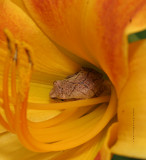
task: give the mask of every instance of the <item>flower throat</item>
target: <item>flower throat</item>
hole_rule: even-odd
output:
[[[83,68],[77,73],[66,78],[67,83],[73,83],[73,87],[70,95],[66,94],[64,99],[69,97],[69,101],[61,103],[51,102],[53,101],[48,101],[48,103],[40,103],[32,102],[28,101],[29,92],[31,83],[31,77],[34,66],[33,53],[30,46],[23,42],[21,43],[14,39],[11,33],[7,29],[5,33],[7,38],[8,50],[8,54],[6,60],[4,64],[3,83],[3,87],[0,93],[1,103],[1,108],[4,112],[4,116],[0,114],[0,121],[1,125],[9,131],[16,134],[23,145],[27,148],[32,151],[39,152],[43,152],[60,151],[73,148],[78,146],[87,142],[96,136],[101,130],[104,126],[104,124],[109,122],[109,121],[115,114],[115,109],[112,105],[116,106],[115,96],[115,92],[112,88],[111,92],[111,96],[109,95],[111,87],[111,85],[104,80],[101,74],[91,69]],[[38,110],[59,110],[60,114],[50,119],[44,120],[45,121],[36,122],[29,120],[27,116],[27,112],[29,109]],[[89,133],[85,134],[85,132],[80,132],[81,128]],[[88,121],[93,131],[89,130]],[[76,126],[76,130],[74,127],[70,128],[71,125]],[[62,134],[57,134],[61,131],[59,130],[62,129]],[[99,93],[98,91],[102,90],[103,88],[103,92]],[[98,81],[98,85],[93,85]],[[102,115],[106,117],[107,118],[101,118]],[[108,112],[111,115],[106,116]],[[96,116],[100,113],[101,116]],[[56,96],[51,98],[57,98]],[[70,132],[66,132],[67,129]],[[83,136],[85,138],[79,138]],[[58,83],[57,81],[53,83]],[[8,92],[11,91],[11,94]],[[75,79],[77,80],[75,83]],[[60,125],[62,126],[60,129]]]

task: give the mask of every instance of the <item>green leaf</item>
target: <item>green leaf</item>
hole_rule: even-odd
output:
[[[129,43],[131,43],[142,39],[146,39],[146,30],[139,32],[129,35],[128,38]]]

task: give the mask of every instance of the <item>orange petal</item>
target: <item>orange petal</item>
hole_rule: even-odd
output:
[[[10,0],[14,3],[26,12],[27,12],[27,11],[22,0]]]
[[[47,0],[43,1],[43,3],[39,3],[39,0],[24,0],[25,5],[30,12],[32,16],[47,35],[51,37],[55,41],[64,47],[72,51],[76,54],[79,55],[92,63],[97,65],[99,63],[103,69],[108,75],[116,87],[118,91],[122,88],[125,82],[128,75],[128,53],[127,48],[128,42],[126,36],[131,33],[131,29],[127,29],[125,33],[126,26],[127,28],[129,24],[132,26],[132,32],[138,31],[144,29],[146,25],[144,16],[146,12],[146,0],[120,0],[116,1],[106,0],[94,0],[90,1],[80,0],[77,1],[73,0],[70,1],[66,0],[61,1],[53,0],[55,1]],[[131,20],[140,22],[138,26],[133,22]],[[136,17],[136,21],[134,17]]]
[[[12,2],[8,0],[4,0],[6,1],[1,2],[0,9],[0,46],[4,49],[6,50],[6,44],[5,37],[3,32],[5,28],[8,28],[12,33],[17,40],[24,41],[28,43],[32,48],[34,50],[35,62],[35,70],[45,73],[51,74],[59,76],[67,75],[76,71],[79,66],[69,58],[62,53],[46,36],[42,33],[33,21],[29,18],[27,14]]]
[[[124,0],[112,1],[108,0],[104,1],[98,0],[90,1],[90,3],[86,15],[84,27],[84,40],[88,50],[92,53],[91,56],[97,60],[103,69],[108,75],[111,80],[114,84],[118,92],[120,92],[120,90],[123,86],[126,81],[128,74],[128,51],[127,49],[128,45],[127,36],[131,30],[129,28],[125,34],[125,29],[131,22],[131,27],[136,25],[130,20],[140,19],[138,24],[133,31],[137,31],[146,28],[145,18],[140,15],[146,14],[146,0],[141,0],[137,2],[136,0]],[[134,17],[138,15],[136,14],[141,14],[137,17]]]
[[[71,0],[65,0],[61,1],[53,0],[55,1],[47,0],[43,1],[41,4],[39,0],[24,0],[23,2],[24,2],[26,7],[30,12],[32,16],[36,21],[39,26],[43,29],[44,32],[56,42],[65,48],[71,51],[76,54],[82,58],[87,60],[92,63],[94,63],[94,61],[88,56],[87,51],[83,46],[81,27],[81,21],[82,13],[81,13],[84,7],[85,1],[83,0],[77,0],[79,1]]]

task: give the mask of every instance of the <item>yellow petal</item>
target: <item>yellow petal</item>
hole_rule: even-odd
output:
[[[42,153],[38,153],[30,151],[23,147],[19,142],[16,136],[13,134],[7,132],[7,133],[0,134],[0,139],[1,143],[0,148],[0,159],[7,160],[17,159],[28,160],[36,159],[37,160],[49,160],[47,159],[54,160],[66,160],[70,159],[75,160],[87,159],[94,160],[95,157],[100,147],[103,142],[104,137],[106,129],[101,134],[93,139],[87,143],[73,149],[62,152],[58,152]]]
[[[0,159],[7,160],[13,160],[11,159],[17,160],[15,159],[30,160],[34,159],[37,160],[47,160],[53,158],[57,153],[53,152],[55,153],[48,153],[40,154],[33,152],[30,151],[23,147],[19,142],[16,136],[16,135],[10,133],[6,133],[4,134],[0,134],[0,139],[1,143],[0,148]]]
[[[111,160],[112,156],[112,153],[110,147],[114,144],[117,139],[117,132],[118,128],[117,125],[118,127],[117,123],[113,123],[115,124],[112,124],[108,130],[107,134],[101,149],[98,155],[97,156],[97,160]]]
[[[118,91],[119,93],[124,84],[128,76],[128,55],[127,48],[128,44],[127,35],[132,32],[127,29],[128,25],[133,26],[133,32],[143,30],[146,26],[145,19],[143,15],[145,15],[146,10],[145,8],[146,4],[145,0],[128,0],[119,0],[118,2],[109,0],[97,0],[87,1],[83,0],[73,1],[75,0],[70,1],[64,0],[60,2],[56,0],[53,1],[49,0],[44,1],[44,3],[39,3],[39,0],[23,0],[28,10],[39,26],[43,29],[46,34],[59,44],[85,59],[89,61],[97,66],[98,62],[102,68],[108,75]],[[135,25],[134,18],[138,19],[139,25]],[[133,21],[131,24],[131,19]]]
[[[145,30],[146,28],[146,22],[144,20],[146,16],[146,5],[142,5],[144,6],[138,11],[138,14],[137,12],[135,16],[132,20],[131,18],[131,22],[127,27],[125,31],[127,35],[130,34],[141,31],[141,30]]]
[[[130,57],[129,68],[130,72],[129,75],[128,80],[120,95],[118,113],[118,125],[117,142],[112,146],[111,147],[112,152],[120,155],[138,158],[146,159],[146,154],[145,150],[146,146],[146,125],[145,127],[146,119],[146,97],[145,99],[146,91],[146,76],[145,72],[146,68],[146,53],[145,55],[146,47],[146,40],[142,40],[131,44],[130,45],[129,51],[131,56]]]
[[[22,10],[9,0],[5,0],[0,6],[0,11],[1,9],[0,16],[0,44],[3,49],[6,49],[6,45],[4,33],[3,32],[5,28],[8,28],[12,33],[17,40],[24,41],[28,43],[32,48],[34,52],[35,60],[35,70],[36,70],[45,74],[45,73],[49,73],[51,75],[56,75],[62,77],[69,74],[73,73],[78,70],[79,65],[78,65],[69,58],[62,53],[47,37],[43,34],[32,20],[28,17],[26,13],[22,11]]]
[[[66,151],[61,155],[60,155],[53,159],[54,160],[59,160],[61,159],[66,160],[70,159],[75,160],[87,159],[94,160],[96,155],[98,152],[102,144],[104,139],[105,133],[106,130],[105,130],[102,132],[97,136],[93,139],[86,143],[85,144],[73,149]]]
[[[0,134],[4,132],[6,132],[6,130],[0,123]]]

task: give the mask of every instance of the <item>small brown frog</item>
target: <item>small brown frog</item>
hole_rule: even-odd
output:
[[[53,88],[50,93],[50,97],[52,98],[65,100],[76,99],[86,99],[98,96],[102,93],[102,83],[104,82],[103,75],[100,73],[92,69],[88,68],[80,68],[82,69],[78,72],[70,76],[66,77],[66,79],[62,80],[58,80],[54,82],[54,84]]]

